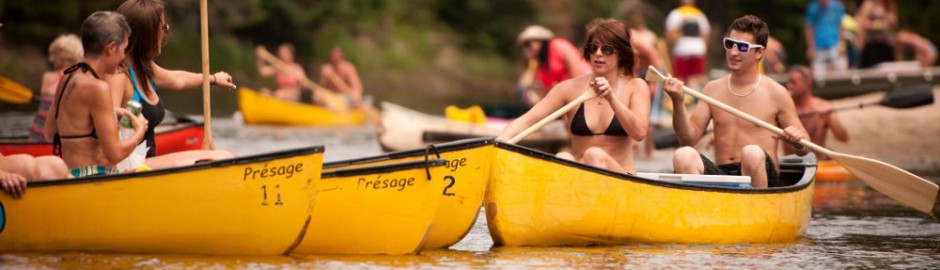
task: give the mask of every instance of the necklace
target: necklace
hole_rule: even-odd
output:
[[[736,96],[741,97],[746,97],[750,95],[755,92],[758,88],[760,84],[761,80],[763,76],[759,76],[757,81],[753,89],[749,92],[745,94],[739,94],[733,90],[730,82],[731,80],[731,76],[729,73],[729,77],[727,81],[727,88],[729,92]]]
[[[620,78],[620,75],[618,75],[615,84],[617,85],[616,92],[612,92],[611,95],[613,95],[615,98],[619,96],[619,92],[620,86],[619,82]],[[598,97],[598,102],[597,104],[598,106],[603,105],[603,101],[606,99],[602,97]]]

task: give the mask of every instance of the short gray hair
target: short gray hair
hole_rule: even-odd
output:
[[[89,57],[96,57],[102,54],[109,42],[114,42],[118,45],[128,38],[131,32],[130,28],[123,15],[109,11],[97,11],[89,16],[82,24],[81,33],[82,44],[85,50],[85,55]]]

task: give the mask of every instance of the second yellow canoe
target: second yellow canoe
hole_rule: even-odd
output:
[[[297,255],[322,254],[410,254],[419,252],[424,246],[431,231],[439,200],[437,195],[443,187],[443,182],[437,180],[447,171],[443,160],[439,159],[416,161],[324,172],[316,185],[318,190],[310,222],[302,241],[290,254]]]
[[[407,161],[419,161],[428,158],[443,158],[446,162],[446,170],[444,174],[436,177],[434,181],[441,181],[444,185],[434,196],[440,199],[431,231],[424,249],[435,249],[446,248],[460,241],[471,229],[479,214],[491,171],[494,140],[490,139],[470,139],[434,145],[424,148],[390,153],[383,155],[350,160],[325,163],[324,170],[328,171]]]

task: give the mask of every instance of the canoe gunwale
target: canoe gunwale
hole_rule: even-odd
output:
[[[325,149],[323,145],[319,145],[262,154],[238,157],[232,159],[220,160],[167,169],[138,172],[107,175],[100,175],[70,179],[62,179],[29,183],[30,188],[35,188],[47,186],[53,186],[99,182],[125,180],[130,180],[142,177],[177,173],[212,168],[225,167],[235,165],[267,161],[290,157],[315,153],[323,153]]]
[[[592,172],[615,178],[619,180],[630,181],[639,183],[672,188],[696,191],[703,191],[729,193],[754,194],[765,194],[788,193],[799,191],[809,188],[814,179],[816,168],[816,162],[815,155],[809,155],[796,159],[792,157],[781,158],[781,168],[789,168],[804,169],[803,174],[799,181],[795,184],[790,186],[761,189],[727,187],[685,183],[675,183],[655,180],[602,169],[566,159],[562,159],[550,154],[533,149],[518,145],[497,141],[495,146],[502,149],[551,162]],[[799,163],[782,163],[786,160],[799,160]]]
[[[391,152],[386,154],[339,161],[327,162],[323,164],[324,170],[337,167],[369,163],[380,161],[390,160],[411,157],[422,156],[444,152],[449,152],[470,149],[484,146],[493,145],[495,142],[494,138],[474,138],[438,144],[433,144],[426,147],[400,151]]]
[[[434,167],[443,166],[448,163],[445,159],[435,158],[425,160],[411,161],[380,165],[347,169],[338,170],[321,173],[321,180],[328,180],[328,178],[336,178],[352,176],[394,172],[418,168],[422,168],[429,169]]]

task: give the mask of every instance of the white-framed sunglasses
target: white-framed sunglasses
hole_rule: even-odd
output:
[[[748,42],[736,40],[726,37],[723,40],[723,45],[726,50],[730,50],[734,47],[736,47],[738,51],[744,53],[748,52],[751,48],[764,48],[764,46],[757,44],[752,44]]]

